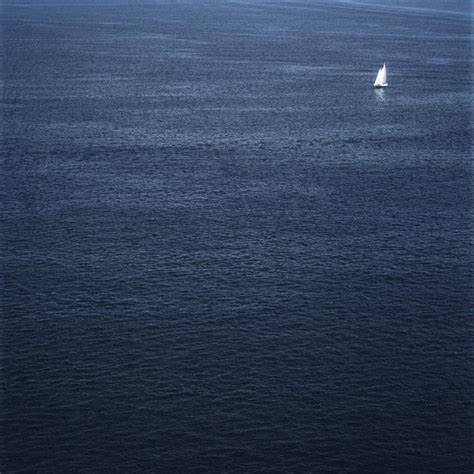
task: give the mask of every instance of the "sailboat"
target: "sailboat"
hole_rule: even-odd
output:
[[[387,87],[388,86],[387,79],[387,71],[385,63],[384,63],[383,67],[379,69],[376,79],[374,83],[374,87],[377,88]]]

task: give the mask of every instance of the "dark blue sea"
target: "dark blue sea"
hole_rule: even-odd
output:
[[[1,44],[1,259],[2,473],[471,473],[474,465],[472,295],[471,14],[469,1],[347,0],[142,1],[4,0],[0,8]],[[382,63],[387,63],[389,87],[381,91],[371,86]]]

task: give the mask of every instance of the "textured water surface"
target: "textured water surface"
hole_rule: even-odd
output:
[[[472,346],[469,319],[472,314],[471,230],[470,17],[467,2],[375,2],[322,1],[276,2],[80,2],[6,1],[2,7],[2,274],[3,468],[4,473],[125,472],[472,472]],[[371,89],[375,73],[385,60],[391,85],[385,90]]]

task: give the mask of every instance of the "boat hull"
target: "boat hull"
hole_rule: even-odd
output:
[[[384,88],[388,86],[388,84],[378,84],[373,86],[375,87],[373,88]]]

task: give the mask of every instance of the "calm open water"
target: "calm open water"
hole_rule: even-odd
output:
[[[471,473],[473,468],[472,363],[471,154],[470,2],[398,2],[279,1],[95,2],[8,0],[1,6],[2,68],[2,268],[3,473],[144,472],[420,472]],[[385,60],[391,85],[385,91],[371,88],[376,73]]]

